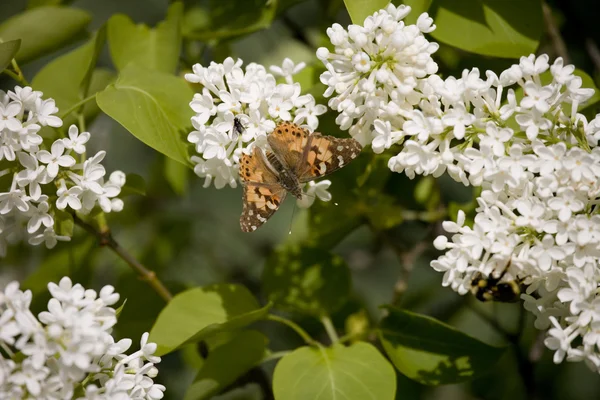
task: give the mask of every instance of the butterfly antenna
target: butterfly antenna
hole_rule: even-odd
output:
[[[295,211],[296,207],[296,203],[294,200],[294,204],[291,217],[289,227],[290,225],[290,228],[288,234],[291,235],[292,233],[292,225]]]

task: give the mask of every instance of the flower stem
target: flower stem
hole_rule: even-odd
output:
[[[261,364],[274,360],[281,358],[291,353],[291,351],[288,350],[284,351],[274,352],[264,357],[260,362],[260,364]]]
[[[2,72],[9,76],[14,80],[23,85],[23,86],[27,86],[27,81],[25,80],[16,73],[7,69],[6,69]]]
[[[75,214],[73,214],[74,222],[89,233],[97,237],[100,246],[105,246],[109,248],[131,267],[146,282],[168,303],[173,297],[170,292],[159,279],[154,271],[148,269],[123,248],[113,237],[111,233],[108,229],[98,230],[94,227],[81,219]]]
[[[3,71],[2,72],[9,76],[20,84],[24,86],[29,86],[29,82],[27,80],[24,76],[16,60],[13,58],[11,62],[14,71],[12,71],[7,68]]]
[[[62,112],[59,116],[62,120],[63,119],[71,113],[75,111],[88,102],[96,98],[96,94],[93,94],[76,103],[68,109],[67,110]]]
[[[309,345],[319,345],[315,340],[311,338],[309,334],[296,323],[283,317],[278,316],[273,314],[269,314],[267,318],[269,320],[281,323],[288,326],[292,329]]]
[[[552,10],[546,2],[542,2],[542,6],[543,16],[546,28],[547,33],[550,39],[554,49],[556,55],[562,57],[565,65],[570,63],[570,60],[566,44],[562,37],[559,29],[556,23],[552,14]]]
[[[339,338],[336,331],[334,326],[329,316],[325,315],[320,317],[320,319],[329,337],[332,344],[339,342]]]

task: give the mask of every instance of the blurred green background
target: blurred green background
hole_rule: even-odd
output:
[[[376,200],[369,204],[387,219],[375,227],[364,224],[335,245],[332,251],[345,259],[352,272],[352,300],[332,317],[337,327],[343,329],[349,315],[365,307],[372,323],[382,317],[379,305],[391,303],[441,319],[492,345],[517,344],[487,375],[469,383],[432,388],[419,385],[399,375],[398,399],[600,399],[600,378],[581,363],[552,364],[552,354],[546,350],[528,315],[524,315],[520,304],[483,304],[441,286],[442,275],[429,268],[429,261],[438,256],[430,242],[441,233],[440,222],[400,221],[394,213],[401,211],[456,213],[456,207],[472,205],[473,191],[446,178],[411,181],[399,174],[388,174],[381,167],[385,193],[396,202],[394,206]],[[107,216],[115,238],[150,269],[154,270],[173,292],[190,287],[218,282],[241,282],[264,301],[260,277],[265,260],[277,246],[304,239],[308,212],[296,209],[291,232],[288,236],[294,203],[289,199],[268,223],[254,234],[240,232],[241,189],[202,188],[203,182],[190,171],[170,170],[164,156],[145,146],[109,117],[101,113],[87,128],[92,134],[89,151],[107,150],[105,165],[109,172],[116,169],[143,176],[147,185],[147,196],[127,196],[124,211]],[[78,228],[71,243],[61,243],[52,251],[24,245],[9,248],[8,256],[0,261],[0,286],[16,278],[34,292],[34,311],[42,311],[48,299],[44,282],[56,281],[66,274],[90,289],[111,283],[127,302],[114,335],[136,339],[151,327],[164,302],[118,258]],[[315,57],[316,48],[326,43],[325,31],[334,21],[346,26],[351,22],[341,0],[285,1],[270,27],[223,41],[204,42],[184,37],[183,70],[198,62],[220,61],[229,56],[242,58],[244,63],[281,64],[284,57],[307,62],[314,79],[322,69]],[[595,1],[564,1],[549,2],[569,51],[570,61],[593,77],[598,85],[598,52],[596,46],[600,38]],[[169,3],[165,0],[85,0],[69,2],[70,6],[85,10],[93,17],[87,32],[100,28],[114,13],[124,13],[136,22],[153,26],[164,18]],[[167,386],[167,399],[181,399],[194,376],[195,347],[162,358],[158,380]],[[435,56],[443,76],[459,75],[463,68],[475,66],[500,72],[516,60],[478,56],[442,44]],[[270,399],[269,384],[275,362],[270,362],[240,378],[220,399]],[[273,351],[290,349],[302,344],[294,332],[270,322],[259,325],[269,338]],[[85,35],[55,53],[21,66],[28,80],[48,62],[83,43]],[[0,0],[0,22],[26,9],[27,1]],[[314,337],[327,340],[321,326],[316,319],[295,317]],[[186,23],[190,25],[207,16],[193,10],[200,2],[186,1]],[[98,65],[113,69],[107,48],[103,49]],[[546,35],[538,52],[556,56]],[[7,91],[15,85],[6,76],[0,76],[0,88]],[[321,130],[336,130],[330,115],[321,122]],[[521,378],[524,373],[531,373],[529,396]],[[243,26],[244,18],[229,10],[231,20]],[[344,185],[343,174],[332,176],[333,185]],[[346,199],[333,197],[340,207],[353,206]],[[311,93],[323,93],[322,86],[315,85]],[[523,331],[517,340],[497,328],[513,334]],[[263,1],[251,0],[257,9],[263,6]],[[373,196],[365,190],[366,200]]]

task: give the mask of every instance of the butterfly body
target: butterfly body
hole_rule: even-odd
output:
[[[274,153],[268,153],[267,160],[271,165],[277,174],[280,185],[289,193],[290,193],[300,200],[302,197],[302,189],[299,181],[292,171],[288,170],[288,169],[277,157]]]
[[[254,231],[265,222],[276,211],[288,192],[300,200],[303,195],[302,188],[303,184],[329,174],[345,165],[358,156],[362,148],[356,140],[349,138],[344,139],[312,133],[290,122],[281,122],[267,138],[268,143],[272,151],[265,152],[258,147],[254,147],[251,154],[244,154],[240,160],[240,177],[243,184],[243,210],[239,221],[242,231],[247,232]]]

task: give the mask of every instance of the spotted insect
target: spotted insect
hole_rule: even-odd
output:
[[[279,207],[288,192],[300,200],[303,196],[302,184],[330,174],[346,165],[360,154],[362,147],[356,140],[349,138],[339,138],[312,133],[291,122],[282,122],[266,137],[271,150],[266,152],[255,146],[250,154],[244,154],[240,160],[240,177],[243,184],[243,209],[240,221],[241,231],[248,232],[254,231],[268,220]]]
[[[519,301],[522,290],[522,280],[509,280],[501,282],[511,265],[511,260],[509,260],[499,277],[487,276],[479,272],[474,276],[471,282],[471,291],[476,298],[482,302],[493,301],[509,303]]]

